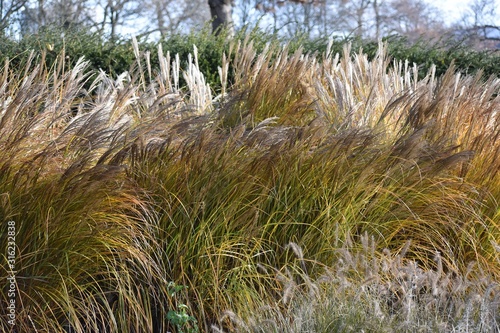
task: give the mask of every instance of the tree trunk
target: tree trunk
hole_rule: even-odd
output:
[[[234,27],[233,28],[232,13],[232,0],[208,0],[208,5],[209,3],[211,13],[212,21],[212,28],[214,33],[218,34],[223,26],[229,28],[229,34],[232,35]]]

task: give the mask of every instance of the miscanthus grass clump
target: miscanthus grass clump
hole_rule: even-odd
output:
[[[361,237],[361,247],[355,247],[349,242],[337,251],[339,256],[335,263],[327,266],[305,259],[302,255],[302,250],[297,244],[291,243],[287,246],[296,255],[295,262],[288,263],[279,269],[263,269],[266,273],[280,281],[282,288],[281,298],[257,308],[252,314],[244,318],[230,310],[224,311],[217,324],[212,325],[213,332],[407,332],[496,332],[500,326],[499,317],[499,296],[498,283],[485,272],[479,277],[471,279],[469,275],[474,268],[470,267],[465,275],[444,274],[441,258],[437,253],[435,258],[436,268],[424,270],[420,268],[416,262],[404,259],[405,253],[412,247],[409,241],[402,252],[396,254],[385,249],[382,255],[375,253],[377,245],[373,238],[366,235]],[[307,267],[320,266],[324,272],[313,279],[308,274]]]
[[[87,71],[84,60],[68,70],[64,54],[53,68],[46,68],[43,61],[28,61],[24,69],[12,69],[6,60],[0,72],[0,191],[1,249],[7,249],[9,220],[16,223],[16,327],[7,322],[8,287],[2,289],[2,330],[25,332],[140,332],[249,331],[276,332],[386,331],[489,332],[497,330],[500,223],[500,111],[498,78],[456,75],[453,68],[440,78],[432,70],[420,80],[417,66],[387,58],[383,44],[372,62],[360,51],[352,56],[347,44],[343,54],[307,54],[272,45],[257,55],[249,40],[233,46],[220,65],[221,90],[213,91],[199,69],[196,46],[183,69],[179,58],[159,49],[160,71],[152,71],[148,53],[142,54],[135,43],[136,62],[130,71],[116,78]],[[8,277],[7,252],[3,250],[1,274]]]

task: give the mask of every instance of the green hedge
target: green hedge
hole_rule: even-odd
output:
[[[57,55],[64,52],[68,61],[66,65],[70,66],[83,56],[90,62],[90,69],[94,71],[101,70],[116,76],[130,69],[135,60],[131,39],[119,39],[111,41],[96,33],[85,30],[63,30],[53,27],[44,29],[36,34],[26,36],[19,40],[14,40],[7,37],[0,37],[0,62],[4,62],[6,58],[10,59],[11,66],[22,68],[32,50],[38,58],[45,54],[47,67],[51,67],[54,63]],[[391,58],[403,60],[408,59],[410,63],[418,63],[421,76],[425,75],[432,64],[436,64],[436,72],[438,76],[445,72],[453,61],[459,72],[473,74],[482,69],[485,77],[496,76],[500,73],[500,51],[475,51],[457,41],[434,43],[422,40],[415,43],[410,43],[402,37],[392,36],[385,38]],[[163,50],[172,54],[179,54],[183,66],[187,61],[188,54],[193,52],[193,45],[197,46],[199,53],[199,64],[209,83],[214,87],[218,86],[218,68],[223,53],[229,53],[229,42],[225,33],[218,36],[212,35],[208,26],[198,32],[174,35],[158,42],[138,41],[141,51],[150,52],[153,70],[157,70],[159,65],[157,61],[158,43],[162,44]],[[328,43],[328,37],[312,40],[299,36],[290,41],[280,39],[276,36],[255,30],[239,32],[235,38],[242,40],[249,35],[258,51],[268,43],[282,43],[289,42],[291,53],[301,46],[307,53],[324,52]],[[335,38],[332,48],[334,52],[342,53],[343,46],[349,41],[352,45],[352,51],[357,52],[360,48],[371,58],[375,56],[378,46],[378,42],[357,39]]]

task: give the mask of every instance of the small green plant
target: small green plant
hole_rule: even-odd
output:
[[[167,314],[167,318],[168,322],[175,326],[178,333],[194,333],[199,331],[196,318],[195,318],[188,313],[190,309],[186,304],[181,303],[177,305],[175,310],[170,310]],[[188,288],[188,286],[178,285],[174,282],[169,282],[167,289],[169,296],[173,298],[181,291]]]

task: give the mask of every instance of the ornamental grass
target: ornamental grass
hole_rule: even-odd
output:
[[[212,90],[198,66],[200,55],[195,46],[183,69],[179,57],[159,49],[160,70],[153,71],[148,53],[142,53],[134,42],[136,61],[128,71],[114,79],[103,72],[89,72],[83,59],[69,69],[63,53],[54,67],[46,68],[43,58],[32,58],[21,68],[11,68],[7,59],[0,71],[0,164],[1,276],[11,276],[7,253],[9,221],[15,221],[16,326],[8,324],[8,286],[2,289],[2,331],[23,332],[306,332],[383,331],[490,332],[498,330],[498,294],[500,235],[500,79],[463,75],[451,67],[445,75],[437,77],[432,70],[420,79],[417,65],[388,57],[383,43],[372,61],[361,50],[352,56],[349,44],[342,54],[333,54],[329,45],[324,54],[305,54],[273,43],[257,54],[250,39],[234,44],[219,64],[220,89]]]

